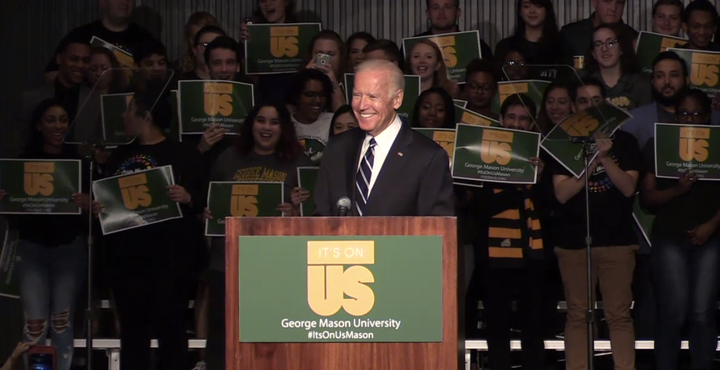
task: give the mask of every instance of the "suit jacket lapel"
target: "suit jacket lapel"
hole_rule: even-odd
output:
[[[348,154],[346,158],[347,177],[346,182],[346,189],[348,198],[351,200],[351,215],[358,216],[355,205],[355,184],[357,173],[357,166],[363,153],[361,153],[364,140],[366,136],[365,131],[358,128],[356,133],[354,133],[355,137],[348,149]]]
[[[398,181],[403,181],[397,177],[402,176],[402,170],[410,156],[404,151],[412,142],[413,131],[410,127],[403,123],[401,128],[381,168],[369,197],[366,212],[369,215],[376,214],[375,210],[387,201],[383,196],[383,190],[391,187]]]

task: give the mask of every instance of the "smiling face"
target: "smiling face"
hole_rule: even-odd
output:
[[[281,137],[282,130],[278,112],[274,107],[267,106],[260,109],[253,123],[252,134],[253,132],[254,147],[255,151],[260,154],[271,154],[275,152],[275,149]]]
[[[236,74],[240,69],[240,65],[238,61],[236,52],[232,50],[224,48],[215,48],[210,52],[208,69],[212,78],[216,80],[223,80],[228,81],[233,80]]]
[[[57,55],[57,62],[59,66],[58,73],[64,82],[70,84],[81,84],[87,72],[90,60],[91,50],[89,45],[78,43],[71,43],[65,51]]]
[[[322,82],[318,80],[310,80],[307,81],[298,101],[296,115],[299,115],[304,118],[303,121],[312,122],[316,122],[325,107],[328,98],[325,93]]]
[[[461,13],[460,9],[457,4],[457,0],[430,0],[428,4],[427,15],[430,21],[431,26],[434,30],[444,32],[452,31],[454,28]]]
[[[440,67],[439,60],[433,47],[424,43],[419,43],[414,45],[411,51],[409,60],[412,73],[419,76],[424,80],[433,78],[434,74]]]
[[[717,26],[714,21],[712,14],[706,11],[697,10],[690,13],[687,24],[683,25],[689,41],[692,47],[702,49],[706,48],[708,46],[717,30]]]
[[[90,87],[97,89],[103,89],[107,88],[112,79],[112,72],[105,72],[112,68],[111,62],[105,54],[97,53],[92,56],[90,60],[87,78]]]
[[[354,67],[360,64],[363,60],[363,54],[362,49],[369,44],[364,40],[359,38],[355,38],[357,39],[353,40],[349,50],[349,56],[350,64]]]
[[[601,68],[614,68],[620,63],[621,51],[617,36],[614,32],[607,28],[601,28],[594,33],[593,38],[593,56]]]
[[[395,110],[401,106],[404,95],[403,91],[393,85],[391,72],[387,70],[363,70],[355,75],[355,80],[352,101],[352,108],[358,120],[359,127],[374,136],[385,130],[392,122],[395,116]]]
[[[431,93],[426,95],[420,103],[419,116],[419,123],[421,127],[428,128],[440,128],[444,126],[445,121],[446,107],[443,99],[439,94]]]
[[[653,32],[673,36],[678,36],[682,25],[681,13],[682,9],[675,5],[659,5],[656,10],[655,14],[652,19]]]
[[[503,127],[513,129],[529,131],[533,121],[532,115],[528,111],[526,107],[521,105],[513,105],[507,109],[506,113],[500,116],[500,122]]]
[[[551,90],[548,94],[545,109],[552,123],[556,125],[562,121],[562,119],[571,114],[571,98],[566,88],[558,87]]]
[[[529,0],[523,0],[521,9],[520,10],[520,14],[523,20],[528,27],[536,28],[542,26],[545,20],[546,16],[546,8],[540,5],[534,4]]]
[[[588,85],[577,88],[577,93],[576,100],[573,104],[576,112],[584,110],[592,107],[601,104],[603,100],[601,88],[597,86],[592,85]]]
[[[286,14],[285,10],[287,5],[287,0],[258,0],[258,4],[260,11],[267,21],[269,23],[283,23],[285,20]]]
[[[44,144],[53,147],[60,147],[63,145],[65,136],[69,129],[69,120],[68,115],[64,108],[59,106],[55,106],[49,108],[44,114],[40,123],[35,127],[42,135]]]
[[[676,114],[678,123],[683,124],[703,124],[707,123],[710,115],[710,113],[705,110],[700,102],[694,96],[690,96],[683,98],[679,105],[678,105]]]

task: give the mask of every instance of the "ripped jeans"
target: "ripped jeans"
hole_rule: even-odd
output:
[[[69,244],[48,248],[42,245],[22,239],[18,241],[17,258],[17,269],[20,286],[20,294],[26,321],[23,332],[23,341],[38,341],[41,346],[48,336],[48,328],[52,344],[57,350],[57,370],[70,370],[74,346],[73,319],[74,307],[82,284],[86,278],[86,252],[84,239],[80,237]]]

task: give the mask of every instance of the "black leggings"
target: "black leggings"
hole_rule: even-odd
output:
[[[208,370],[225,370],[225,346],[226,342],[225,313],[225,273],[222,271],[209,271],[207,275],[208,279],[208,311],[209,315],[208,322],[208,336],[206,350],[206,365]]]

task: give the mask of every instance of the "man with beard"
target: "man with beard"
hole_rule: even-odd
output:
[[[651,79],[653,103],[635,109],[630,112],[634,118],[624,124],[621,129],[633,135],[638,140],[638,144],[643,147],[647,141],[654,137],[654,123],[675,123],[675,107],[679,98],[688,87],[690,82],[687,65],[679,55],[671,51],[661,52],[654,60]],[[712,124],[720,124],[720,113],[714,111],[711,120]]]

